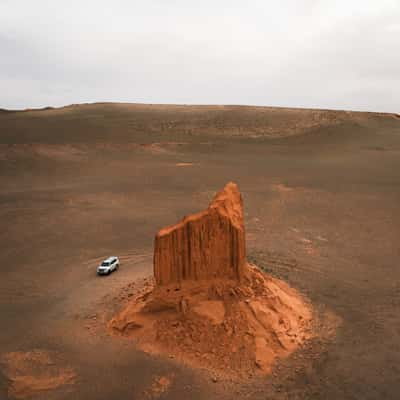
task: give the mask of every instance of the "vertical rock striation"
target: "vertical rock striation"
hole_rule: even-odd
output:
[[[241,280],[246,263],[245,244],[245,235],[243,221],[243,203],[238,187],[235,183],[229,183],[218,193],[205,211],[187,216],[177,224],[160,230],[156,235],[154,247],[154,274],[157,285],[166,285],[189,280],[205,280],[220,278]]]
[[[137,288],[136,296],[110,321],[108,326],[113,334],[134,338],[139,347],[148,352],[171,355],[194,366],[221,372],[225,375],[245,377],[259,372],[263,374],[270,373],[276,360],[289,355],[313,335],[311,330],[312,310],[299,294],[284,282],[262,273],[257,267],[246,263],[242,200],[237,184],[229,183],[218,193],[205,211],[185,217],[179,224],[160,230],[155,238],[154,267],[155,281]]]

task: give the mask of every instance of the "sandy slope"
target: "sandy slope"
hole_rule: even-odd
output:
[[[397,399],[399,390],[400,341],[399,298],[399,221],[400,120],[392,115],[341,113],[320,112],[246,107],[181,107],[100,104],[68,107],[64,109],[0,114],[0,212],[3,228],[0,232],[2,266],[0,284],[0,352],[2,356],[15,352],[28,354],[36,349],[65,355],[65,366],[74,371],[76,378],[73,383],[42,392],[41,399],[115,399],[127,399],[159,396],[166,399],[266,398],[333,399],[342,398]],[[131,299],[138,281],[151,273],[154,234],[162,227],[172,224],[183,215],[201,209],[224,183],[231,180],[238,182],[245,200],[245,221],[249,259],[309,297],[317,309],[335,324],[336,317],[341,323],[334,340],[316,340],[277,366],[269,378],[238,385],[228,384],[217,376],[216,382],[189,368],[182,368],[174,359],[150,357],[132,347],[128,341],[116,341],[106,333],[105,324],[117,310],[112,308]],[[119,272],[104,279],[95,276],[94,269],[101,258],[112,254],[122,255],[123,261]],[[9,383],[3,364],[0,374],[0,395],[6,399]]]

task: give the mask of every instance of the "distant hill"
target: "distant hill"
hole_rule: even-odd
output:
[[[346,126],[373,129],[377,126],[398,126],[400,117],[394,114],[287,108],[226,105],[215,106],[164,105],[116,103],[95,103],[65,106],[60,108],[47,107],[40,109],[32,109],[17,111],[0,109],[0,143],[29,143],[33,142],[56,143],[71,143],[112,142],[116,143],[137,142],[146,143],[168,141],[193,141],[216,140],[220,137],[230,137],[234,140],[262,138],[279,138],[299,135],[329,127]]]

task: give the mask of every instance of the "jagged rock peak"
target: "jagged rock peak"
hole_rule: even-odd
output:
[[[177,283],[184,281],[208,280],[216,278],[234,279],[241,280],[246,262],[245,247],[245,235],[243,221],[243,202],[238,186],[234,183],[230,182],[218,193],[205,211],[187,216],[177,224],[160,230],[155,238],[154,261],[154,272],[156,283],[162,285]]]
[[[212,201],[209,206],[209,209],[216,209],[223,215],[230,219],[233,225],[240,229],[244,230],[243,219],[243,203],[241,195],[238,187],[236,183],[230,182],[224,187],[224,189],[217,193]]]

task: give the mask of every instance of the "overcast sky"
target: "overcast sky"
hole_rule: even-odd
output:
[[[400,0],[201,0],[106,0],[0,0],[0,108],[19,108],[63,105],[73,103],[103,101],[204,104],[248,104],[400,112]]]

